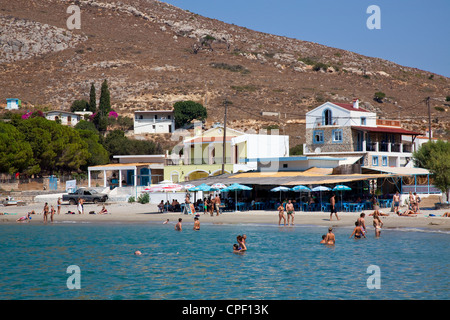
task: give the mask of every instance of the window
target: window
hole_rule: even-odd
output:
[[[378,163],[378,156],[372,156],[372,166],[376,166],[380,165]]]
[[[284,163],[283,166],[283,168],[288,168],[288,164]]]
[[[388,166],[388,160],[387,156],[382,156],[382,166]]]
[[[342,143],[343,139],[343,133],[342,129],[337,129],[332,131],[332,141],[338,143]]]
[[[366,125],[366,117],[361,117],[361,125],[364,126]]]
[[[322,125],[332,125],[332,113],[330,109],[326,109],[323,113],[322,120]]]
[[[323,130],[314,130],[313,137],[313,143],[316,144],[320,144],[324,143],[324,137]]]

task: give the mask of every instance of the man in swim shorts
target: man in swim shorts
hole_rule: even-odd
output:
[[[399,210],[400,200],[399,192],[397,191],[393,197],[394,209],[394,213],[399,214]]]
[[[330,218],[330,222],[332,219],[333,212],[336,216],[337,220],[341,220],[340,219],[337,214],[336,205],[335,207],[336,202],[335,199],[335,195],[333,194],[330,199],[330,211],[331,209]]]
[[[289,226],[290,222],[291,217],[292,219],[292,225],[294,225],[294,216],[295,214],[294,209],[294,205],[293,205],[291,200],[290,199],[286,205],[287,219],[287,223]]]

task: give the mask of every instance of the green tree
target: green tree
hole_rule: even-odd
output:
[[[386,94],[380,91],[379,91],[374,94],[374,98],[373,99],[378,102],[381,103],[383,102],[383,100],[386,96]]]
[[[17,172],[24,172],[32,166],[33,162],[33,152],[29,143],[25,140],[25,136],[11,124],[0,122],[0,172],[5,173],[13,174]]]
[[[47,173],[80,171],[80,167],[85,166],[90,155],[88,151],[88,146],[86,142],[82,140],[77,130],[70,127],[61,125],[53,121],[50,121],[44,118],[37,117],[17,122],[17,129],[23,133],[26,141],[30,144],[33,154],[35,169]]]
[[[435,142],[431,141],[424,144],[415,152],[413,154],[415,165],[421,167],[428,169],[434,176],[434,185],[447,195],[447,200],[450,200],[450,142],[446,142],[441,140]]]
[[[177,128],[183,127],[186,124],[190,123],[194,119],[202,121],[207,118],[207,112],[206,108],[202,105],[193,101],[179,101],[174,104],[174,112],[175,124]]]
[[[96,92],[94,83],[91,84],[90,92],[89,109],[91,112],[95,113],[97,108],[96,101]]]
[[[99,104],[99,113],[103,116],[107,117],[110,111],[111,111],[110,94],[110,93],[108,85],[107,80],[105,79],[102,84],[101,89]]]
[[[301,144],[299,144],[291,148],[290,149],[290,153],[291,157],[293,155],[303,155],[303,145]]]
[[[89,103],[85,100],[81,99],[83,100],[76,100],[72,103],[71,108],[70,107],[71,112],[80,111],[89,111]]]
[[[100,165],[109,163],[109,155],[107,151],[104,147],[99,141],[99,134],[92,130],[88,130],[78,129],[78,132],[82,140],[87,143],[87,149],[90,155],[87,160],[85,167],[90,166]],[[88,168],[83,168],[86,169]]]

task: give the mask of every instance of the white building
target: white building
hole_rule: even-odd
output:
[[[53,110],[55,111],[50,111],[45,113],[45,118],[49,120],[55,121],[59,120],[62,125],[75,126],[79,121],[83,119],[83,117],[79,114],[71,112],[59,110]]]
[[[155,133],[171,133],[175,131],[175,122],[173,114],[173,110],[153,110],[149,111],[135,111],[134,122],[134,134]]]
[[[359,106],[359,102],[356,98],[352,104],[335,103],[327,102],[310,111],[306,115],[306,141],[303,152],[305,156],[345,156],[360,157],[361,166],[388,167],[413,167],[412,154],[415,149],[415,140],[421,133],[406,130],[401,127],[401,122],[397,120],[387,120],[377,119],[376,113],[365,110]],[[410,137],[408,142],[403,137]]]
[[[9,98],[5,100],[7,100],[7,103],[6,110],[18,110],[21,105],[21,100],[16,98]]]

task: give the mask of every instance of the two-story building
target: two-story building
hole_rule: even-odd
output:
[[[175,131],[175,122],[174,117],[173,110],[152,110],[148,111],[135,111],[134,122],[134,134],[157,133],[171,133]]]
[[[200,131],[191,137],[186,137],[183,141],[183,145],[173,152],[167,157],[166,164],[164,171],[164,179],[178,182],[194,180],[210,176],[222,174],[224,130],[223,126],[217,126],[204,132]],[[225,141],[225,156],[224,173],[246,172],[257,169],[257,159],[271,157],[284,157],[289,156],[289,136],[246,133],[227,127]]]
[[[408,130],[402,128],[399,120],[387,120],[377,119],[377,114],[364,109],[359,106],[359,102],[356,98],[352,104],[335,103],[327,102],[306,113],[306,142],[304,146],[304,156],[347,156],[358,157],[360,165],[368,167],[413,167],[412,154],[416,147],[415,140],[421,133]],[[403,139],[406,135],[410,139]]]

